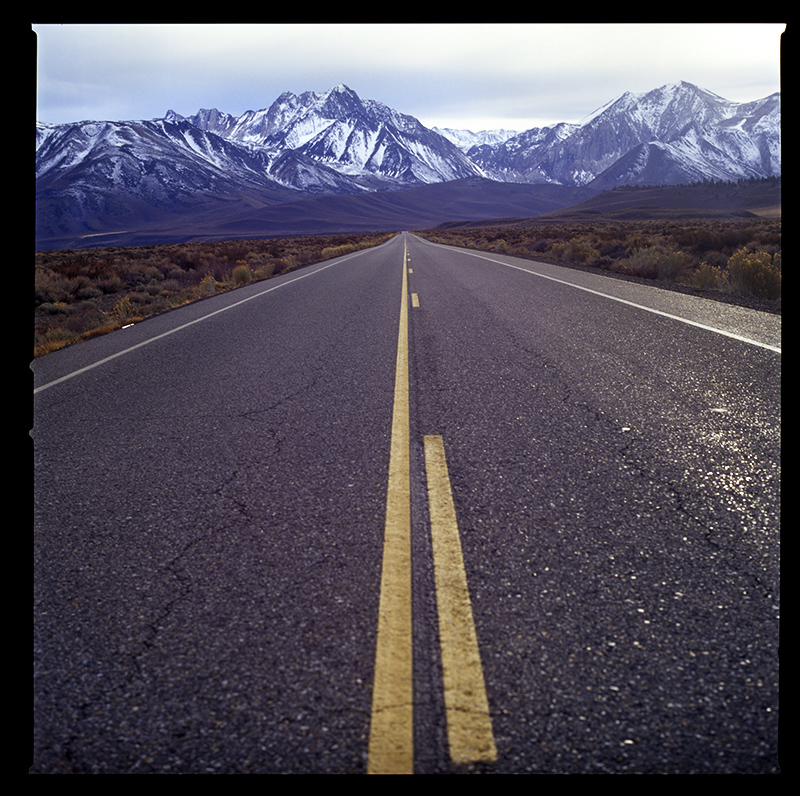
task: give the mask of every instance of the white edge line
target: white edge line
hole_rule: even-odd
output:
[[[440,245],[455,251],[483,259],[545,279],[549,280],[637,308],[693,326],[772,351],[781,354],[781,348],[714,327],[661,311],[624,299],[537,272],[524,267],[507,263],[469,250],[434,243],[420,239],[432,245]]]
[[[267,289],[196,319],[169,330],[95,362],[52,381],[39,386],[32,390],[34,394],[72,378],[119,357],[212,317],[285,286],[292,284],[309,276],[314,275],[328,268],[376,248],[371,247],[345,256],[314,270],[303,274],[280,284]]]

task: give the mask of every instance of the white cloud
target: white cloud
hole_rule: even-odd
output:
[[[343,81],[364,98],[378,99],[429,124],[446,124],[452,120],[517,121],[515,126],[577,120],[626,90],[645,91],[675,80],[688,80],[735,101],[748,101],[779,90],[779,39],[783,24],[610,24],[444,24],[152,25],[34,25],[39,37],[39,104],[41,120],[63,122],[86,118],[153,118],[172,108],[186,114],[211,106],[233,113],[266,107],[283,91],[324,90]]]

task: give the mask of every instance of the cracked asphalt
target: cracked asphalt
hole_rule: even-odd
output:
[[[661,291],[497,255],[494,262],[408,237],[409,287],[420,299],[409,312],[416,773],[780,773],[778,722],[780,429],[780,353],[502,265],[509,262],[657,307]],[[383,246],[211,298],[35,361],[34,408],[34,736],[30,773],[365,773],[369,730],[404,235]],[[497,762],[461,767],[448,762],[422,447],[424,434],[443,436],[498,754]],[[663,310],[774,342],[780,339],[780,318],[669,293]]]

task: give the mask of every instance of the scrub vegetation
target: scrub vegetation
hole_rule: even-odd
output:
[[[135,247],[37,252],[35,256],[35,293],[34,356],[41,356],[73,343],[108,332],[147,317],[208,296],[291,271],[299,267],[378,245],[392,236],[376,234],[343,234],[326,236],[171,244]]]
[[[664,286],[746,304],[774,312],[781,312],[781,221],[779,204],[776,211],[762,216],[751,213],[739,218],[690,216],[683,210],[671,210],[657,218],[627,218],[601,213],[464,224],[449,224],[415,233],[434,242],[607,272],[625,278],[652,280]],[[38,356],[204,297],[275,276],[302,266],[380,244],[394,235],[375,233],[206,242],[81,250],[43,251],[35,254],[34,356]]]
[[[434,242],[516,256],[592,268],[628,277],[653,280],[676,287],[755,301],[763,309],[779,313],[781,298],[781,217],[761,218],[752,216],[744,219],[664,219],[652,220],[587,219],[563,220],[542,218],[490,226],[478,225],[433,229],[418,234]]]

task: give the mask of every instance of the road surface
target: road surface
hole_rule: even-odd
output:
[[[438,246],[405,233],[384,244],[199,302],[34,361],[35,569],[34,739],[30,773],[778,773],[780,317],[542,263]]]

